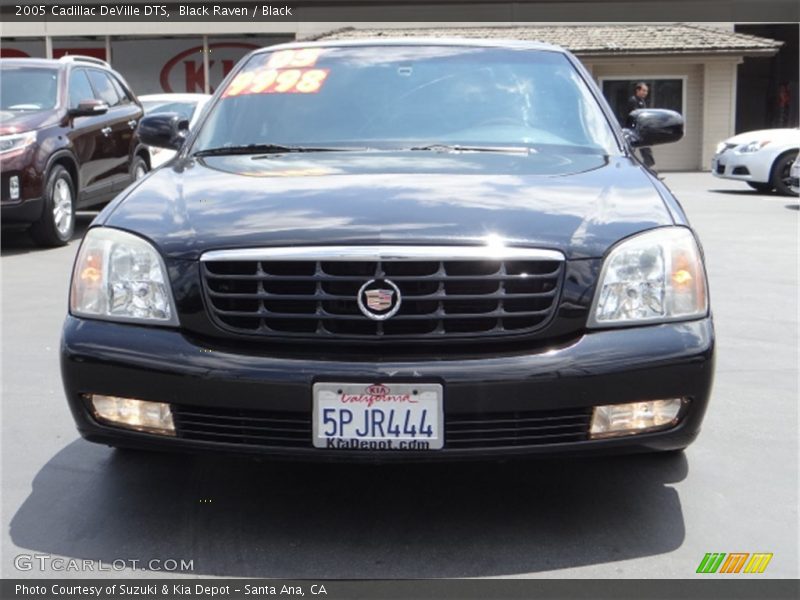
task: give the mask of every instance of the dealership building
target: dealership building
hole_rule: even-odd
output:
[[[677,110],[685,116],[687,134],[679,143],[655,148],[657,163],[662,170],[707,169],[716,144],[733,133],[763,128],[798,125],[798,24],[736,25],[732,23],[550,24],[524,22],[472,23],[337,22],[289,21],[216,23],[204,21],[149,22],[123,21],[91,23],[46,20],[4,23],[0,40],[1,57],[58,57],[68,54],[83,54],[105,59],[126,78],[136,94],[167,92],[212,92],[239,59],[252,49],[298,39],[352,39],[362,37],[468,37],[541,41],[564,46],[578,56],[597,82],[614,110],[621,115],[635,81],[646,81],[650,86],[650,106]],[[781,105],[789,91],[789,107]]]

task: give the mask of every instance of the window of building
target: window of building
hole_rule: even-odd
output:
[[[601,85],[604,96],[609,103],[620,124],[624,127],[627,119],[629,99],[633,96],[636,83],[643,82],[648,85],[649,93],[646,101],[648,108],[658,108],[674,110],[685,116],[684,96],[685,88],[685,78],[649,77],[636,78],[638,79],[620,78],[601,78]]]

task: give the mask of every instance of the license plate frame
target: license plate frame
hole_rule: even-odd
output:
[[[324,449],[414,451],[441,450],[444,445],[444,387],[437,383],[376,383],[323,381],[314,383],[312,387],[312,443],[315,448]]]

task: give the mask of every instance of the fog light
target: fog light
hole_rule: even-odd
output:
[[[9,178],[9,195],[11,200],[18,200],[20,197],[20,193],[19,176],[13,176]]]
[[[90,399],[95,418],[101,422],[144,432],[168,435],[175,435],[175,430],[169,404],[109,396],[97,395],[91,395]]]
[[[590,438],[600,438],[634,434],[665,429],[675,425],[682,407],[687,402],[684,398],[669,399],[637,402],[633,403],[598,406],[594,408],[590,431]]]

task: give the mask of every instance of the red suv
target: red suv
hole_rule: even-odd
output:
[[[149,169],[149,152],[139,141],[135,130],[143,112],[142,106],[122,77],[101,60],[88,57],[68,56],[57,60],[35,59],[1,59],[0,64],[0,201],[3,226],[28,226],[35,241],[44,246],[65,245],[73,235],[75,210],[108,202],[131,182],[145,175]]]

